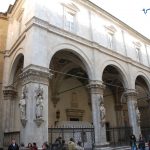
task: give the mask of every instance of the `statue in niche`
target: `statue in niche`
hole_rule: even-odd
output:
[[[36,110],[35,111],[36,119],[39,119],[43,117],[43,106],[44,108],[43,99],[43,90],[40,86],[40,84],[38,88],[36,91]]]
[[[138,125],[140,126],[140,112],[138,108],[137,102],[136,101],[135,106],[136,116]]]
[[[27,94],[27,90],[26,85],[23,89],[21,98],[19,103],[20,111],[20,118],[21,120],[25,120],[26,118],[26,100]]]
[[[100,100],[99,98],[100,103],[99,107],[100,111],[100,122],[103,128],[105,124],[105,122],[106,110],[105,110],[103,98],[100,96]]]

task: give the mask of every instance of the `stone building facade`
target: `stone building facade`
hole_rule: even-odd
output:
[[[8,27],[8,21],[7,14],[5,13],[0,13],[0,111],[1,109],[0,114],[0,123],[1,121],[0,128],[0,147],[4,144],[2,143],[3,135],[2,125],[3,119],[2,120],[3,115],[2,112],[3,106],[3,95],[2,91],[3,75],[3,71],[4,67],[3,69],[4,63],[4,51],[6,48],[7,31]]]
[[[100,149],[104,146],[109,145],[106,128],[131,127],[137,139],[141,133],[141,127],[150,127],[150,120],[148,116],[150,110],[149,105],[149,101],[150,73],[149,69],[150,65],[150,40],[99,7],[91,2],[86,0],[60,0],[52,1],[46,0],[42,1],[38,0],[16,0],[15,4],[10,9],[7,15],[8,24],[7,43],[3,48],[5,50],[3,78],[3,102],[1,111],[3,112],[3,127],[0,128],[3,132],[4,139],[11,133],[15,133],[19,132],[21,142],[25,143],[34,142],[41,146],[44,141],[48,141],[48,128],[52,126],[58,126],[64,122],[73,124],[74,121],[81,123],[89,123],[94,126],[95,136],[95,149]]]

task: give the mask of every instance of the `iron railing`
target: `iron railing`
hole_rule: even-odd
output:
[[[141,133],[147,143],[150,139],[150,127],[141,127]]]
[[[63,128],[58,128],[52,127],[54,128],[49,128],[49,143],[50,145],[54,144],[54,143],[56,139],[56,138],[61,137],[62,137],[62,139],[66,141],[66,143],[68,142],[70,138],[72,138],[76,141],[75,142],[81,141],[82,142],[82,146],[84,146],[85,150],[89,150],[94,149],[95,138],[94,133],[94,128],[65,128],[67,127]]]
[[[117,146],[126,146],[130,144],[130,136],[132,132],[132,128],[128,127],[118,127],[114,128],[110,128],[106,129],[106,135],[107,141],[111,144],[109,145],[114,147]]]

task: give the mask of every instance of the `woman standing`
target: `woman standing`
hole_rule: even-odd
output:
[[[145,150],[145,141],[142,135],[141,135],[139,139],[139,149],[141,150]]]
[[[132,134],[130,138],[130,142],[131,150],[137,150],[136,142],[136,138],[134,134]]]

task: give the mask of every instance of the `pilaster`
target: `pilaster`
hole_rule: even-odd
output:
[[[42,143],[46,141],[48,141],[48,92],[49,78],[51,78],[51,74],[52,75],[49,70],[49,69],[43,67],[32,65],[30,65],[24,69],[22,74],[20,76],[21,81],[22,79],[23,88],[26,87],[27,91],[25,97],[23,97],[20,101],[24,99],[25,103],[24,112],[25,110],[25,115],[26,115],[24,120],[26,121],[24,125],[22,122],[21,135],[21,142],[25,143],[26,146],[29,142],[33,143],[34,142],[38,143],[38,146],[41,147]],[[20,120],[22,119],[21,117]]]

